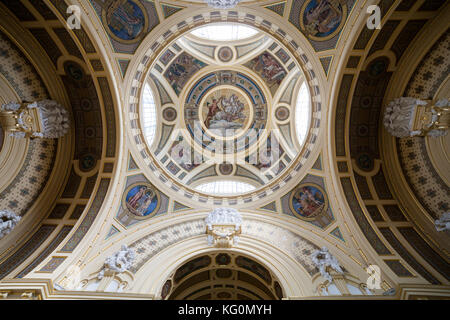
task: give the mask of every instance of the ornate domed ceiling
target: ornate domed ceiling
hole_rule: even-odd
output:
[[[323,295],[356,295],[360,298],[396,292],[385,299],[449,294],[449,234],[443,213],[448,210],[448,136],[437,139],[422,137],[393,138],[383,127],[382,113],[389,101],[406,95],[427,101],[448,97],[449,4],[442,0],[387,0],[373,1],[335,0],[243,1],[233,9],[217,10],[198,0],[189,1],[103,0],[0,0],[0,102],[48,98],[56,101],[70,111],[73,126],[68,134],[57,140],[20,140],[0,134],[0,209],[13,210],[22,217],[0,241],[0,297],[41,296],[48,298],[141,298],[156,299],[198,297],[302,298]],[[381,29],[369,29],[366,24],[368,4],[380,6]],[[80,7],[81,25],[73,29],[68,25],[70,4]],[[379,288],[368,289],[369,268],[376,266],[380,269]],[[222,228],[218,223],[231,220],[224,212],[235,212],[241,223]],[[128,261],[115,271],[110,268],[119,256]],[[206,222],[214,211],[220,217],[211,228]],[[324,259],[336,267],[323,272]],[[254,293],[243,294],[238,283]],[[210,287],[202,291],[195,291],[207,282]],[[437,218],[445,225],[438,230]]]
[[[138,141],[145,141],[144,158],[151,161],[150,168],[164,173],[173,184],[194,193],[232,197],[256,191],[272,184],[291,171],[305,145],[311,121],[311,99],[304,75],[298,62],[280,42],[264,32],[242,24],[225,24],[217,23],[194,29],[166,46],[150,68],[142,90],[138,125],[143,135]],[[133,118],[131,125],[136,127],[136,122]]]

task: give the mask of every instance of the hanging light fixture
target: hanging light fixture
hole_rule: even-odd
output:
[[[229,9],[234,8],[237,4],[241,2],[243,0],[205,0],[206,3],[211,7],[217,9]]]

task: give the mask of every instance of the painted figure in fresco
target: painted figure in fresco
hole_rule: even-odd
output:
[[[322,209],[324,205],[324,198],[322,193],[316,188],[310,186],[306,186],[299,189],[293,198],[293,206],[297,213],[303,216],[308,217],[314,215]]]
[[[136,210],[137,214],[141,216],[144,216],[147,210],[151,204],[154,196],[154,193],[150,190],[148,190],[138,202],[138,206]]]
[[[220,111],[219,103],[221,103],[223,97],[222,96],[219,100],[215,99],[212,100],[212,103],[208,102],[207,103],[208,113],[204,122],[206,127],[209,128],[211,119],[216,115],[216,113]]]
[[[200,165],[203,161],[202,154],[193,150],[193,148],[183,140],[175,141],[169,151],[169,153],[174,160],[184,169],[187,171],[190,171]]]
[[[262,54],[261,57],[263,64],[263,76],[270,80],[271,81],[277,80],[277,81],[281,82],[282,77],[284,77],[285,73],[283,69],[279,64],[274,58],[267,54]]]
[[[198,70],[205,66],[206,64],[195,58],[187,54],[183,53],[175,59],[175,60],[168,68],[165,74],[165,76],[176,93],[179,94],[187,80]]]
[[[139,190],[133,197],[128,200],[128,204],[131,208],[136,209],[139,201],[144,195],[147,188],[144,186],[142,186]]]
[[[311,2],[304,14],[305,23],[305,27],[308,33],[315,36],[325,36],[331,33],[336,30],[340,23],[342,19],[342,11],[340,7],[340,0],[316,0]]]
[[[285,77],[286,73],[283,68],[274,57],[273,57],[268,53],[264,53],[261,55],[253,59],[253,69],[261,73],[261,75],[267,82],[271,83],[275,83],[279,85],[283,79]]]
[[[244,103],[241,102],[236,94],[232,94],[229,98],[222,96],[218,99],[213,99],[211,103],[206,103],[209,110],[205,120],[205,126],[209,129],[221,130],[223,136],[225,134],[225,130],[230,129],[238,129],[242,127],[242,124],[246,118],[244,112]]]
[[[149,214],[156,208],[158,200],[157,200],[155,192],[149,187],[140,185],[133,188],[129,191],[127,195],[126,206],[129,211],[134,214],[138,216],[145,216]]]
[[[107,17],[108,25],[113,32],[119,37],[125,40],[130,40],[136,38],[137,36],[142,30],[144,26],[144,17],[142,11],[135,4],[130,1],[115,1],[107,11]]]

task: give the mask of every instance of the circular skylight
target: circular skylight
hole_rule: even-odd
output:
[[[191,32],[191,34],[197,37],[209,40],[216,41],[233,41],[246,39],[251,37],[257,34],[259,32],[255,29],[244,25],[232,24],[213,24],[205,26],[196,29]]]

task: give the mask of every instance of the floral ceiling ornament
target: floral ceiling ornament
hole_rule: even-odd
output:
[[[312,253],[311,258],[314,264],[319,270],[322,276],[331,283],[333,279],[331,275],[327,269],[331,268],[335,271],[342,274],[343,271],[338,261],[329,251],[327,247],[322,247],[321,249],[316,251]]]
[[[102,270],[99,273],[97,277],[98,279],[102,279],[107,272],[112,272],[121,273],[126,271],[130,269],[135,258],[135,253],[133,249],[129,248],[125,245],[122,245],[120,250],[116,252],[105,260]]]
[[[402,97],[395,99],[388,104],[384,113],[383,124],[387,131],[392,135],[398,138],[402,138],[416,136],[428,136],[437,137],[446,135],[450,124],[450,102],[446,99],[441,99],[432,105],[425,101],[410,97]]]
[[[8,210],[0,210],[0,239],[1,239],[12,231],[20,220],[22,218],[13,212]]]
[[[16,138],[41,138],[56,139],[62,137],[69,131],[70,125],[69,113],[66,109],[55,101],[51,100],[43,100],[31,103],[19,103],[11,102],[0,106],[0,122],[9,135]]]
[[[206,226],[206,232],[208,236],[208,244],[213,245],[217,247],[228,248],[238,243],[241,230],[242,218],[240,214],[236,209],[230,208],[217,208],[210,212],[205,220]]]
[[[205,0],[206,3],[211,7],[215,9],[229,9],[233,8],[243,0]]]

